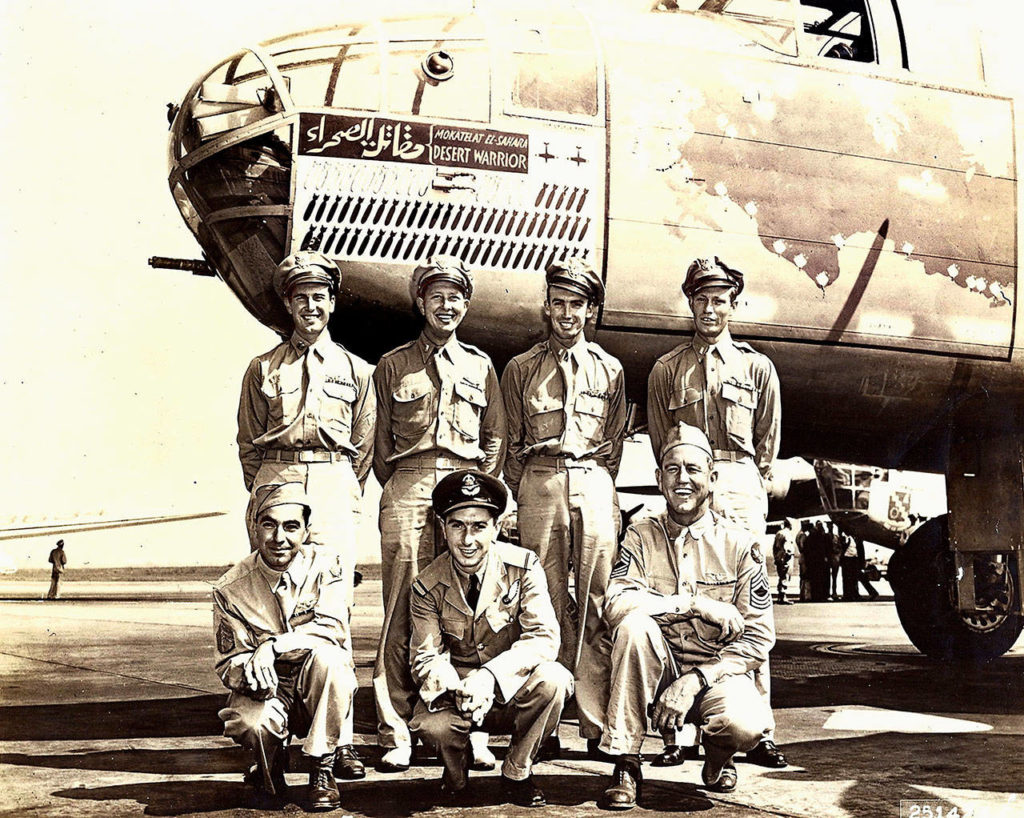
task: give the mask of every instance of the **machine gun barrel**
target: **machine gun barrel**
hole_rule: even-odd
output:
[[[157,268],[183,270],[189,270],[195,275],[214,277],[216,276],[216,272],[212,266],[204,259],[185,259],[156,256],[148,258],[149,267]]]

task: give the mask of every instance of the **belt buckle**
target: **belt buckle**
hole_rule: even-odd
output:
[[[316,451],[314,450],[309,450],[303,449],[297,451],[297,462],[314,462]]]

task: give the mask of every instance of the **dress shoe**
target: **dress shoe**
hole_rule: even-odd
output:
[[[603,793],[603,806],[610,810],[625,810],[634,808],[641,794],[642,782],[642,776],[641,765],[638,757],[630,757],[620,756],[616,761],[610,786]]]
[[[666,745],[662,751],[651,762],[652,766],[659,767],[667,767],[678,766],[682,764],[687,760],[695,760],[699,758],[699,746],[682,746],[674,745]]]
[[[489,738],[489,734],[477,731],[470,732],[471,758],[470,769],[474,771],[490,771],[495,769],[496,765],[496,758],[487,745]]]
[[[336,753],[335,772],[338,777],[345,780],[356,780],[365,778],[365,767],[360,757],[352,745],[339,746]]]
[[[587,756],[592,760],[602,761],[610,763],[617,763],[618,757],[610,755],[600,749],[600,738],[587,739]]]
[[[376,766],[379,772],[388,773],[400,772],[408,770],[410,765],[412,750],[411,746],[403,746],[389,749],[384,754],[378,762]]]
[[[745,760],[749,763],[771,768],[782,768],[787,767],[788,763],[783,753],[771,739],[763,739],[756,747],[746,753]]]
[[[514,781],[502,775],[502,785],[506,801],[521,807],[533,808],[546,806],[547,802],[543,792],[535,784],[532,775],[521,781]]]
[[[722,768],[718,777],[713,781],[709,781],[707,777],[702,770],[702,776],[706,789],[716,792],[725,793],[731,792],[735,790],[738,782],[738,777],[736,767],[732,761],[728,761]]]
[[[547,738],[542,744],[537,757],[537,761],[551,761],[560,758],[562,749],[559,737],[556,734]]]
[[[314,768],[310,774],[306,809],[310,811],[326,811],[336,809],[341,805],[340,794],[333,773],[335,754],[331,753],[314,759]]]

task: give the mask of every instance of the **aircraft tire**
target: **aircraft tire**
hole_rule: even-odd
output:
[[[954,607],[950,593],[950,585],[953,574],[953,555],[948,549],[948,517],[944,515],[926,522],[912,534],[907,543],[894,554],[889,563],[888,578],[893,589],[897,611],[902,626],[913,644],[924,654],[937,661],[971,664],[983,664],[1001,656],[1013,646],[1024,627],[1024,618],[1017,614],[1010,614],[998,627],[985,631],[972,630]]]

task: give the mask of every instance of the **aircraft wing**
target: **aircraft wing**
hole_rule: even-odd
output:
[[[224,515],[226,511],[209,511],[194,513],[124,518],[120,519],[56,522],[4,527],[0,531],[0,541],[31,537],[48,536],[109,529],[209,518]]]

